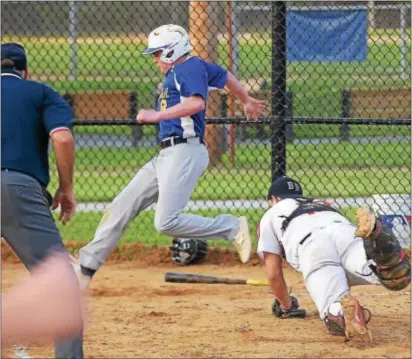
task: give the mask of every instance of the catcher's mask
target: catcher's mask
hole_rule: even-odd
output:
[[[207,241],[198,240],[183,238],[173,238],[173,244],[170,248],[172,255],[172,259],[176,264],[184,266],[201,262],[205,257],[207,253]]]

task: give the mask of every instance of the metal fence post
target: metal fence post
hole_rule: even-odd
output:
[[[272,113],[273,119],[271,123],[271,159],[272,181],[281,176],[286,175],[286,127],[285,123],[286,105],[286,5],[284,1],[276,1],[271,3],[272,41],[272,72],[271,76],[272,88],[272,94],[271,98],[272,104]]]
[[[154,101],[154,105],[153,105],[155,109],[157,109],[160,93],[160,92],[156,90],[153,94],[154,94],[155,99]],[[155,136],[158,137],[160,130],[160,125],[158,122],[155,126],[156,130]]]
[[[287,92],[286,95],[286,110],[285,117],[289,119],[293,118],[293,93],[291,92]],[[286,123],[286,140],[289,142],[293,142],[293,125],[292,123],[288,123],[287,125]]]
[[[228,104],[227,102],[228,98],[228,94],[226,93],[222,93],[220,94],[221,106],[220,108],[221,112],[221,117],[223,118],[227,118],[228,116]],[[222,137],[222,142],[223,150],[225,153],[228,149],[228,124],[227,126],[226,124],[222,126],[222,131],[224,131],[224,133]]]
[[[77,25],[79,20],[78,17],[78,5],[76,1],[69,1],[69,30],[70,36],[69,40],[70,46],[70,73],[69,77],[71,81],[76,80],[76,74],[77,58],[76,49],[77,29]]]
[[[407,57],[407,27],[406,23],[407,19],[407,6],[402,4],[400,8],[400,30],[401,46],[400,51],[401,49],[401,59],[400,63],[401,67],[401,74],[402,78],[406,79],[408,75],[407,70],[406,55]]]
[[[134,91],[130,93],[130,94],[129,115],[131,120],[136,120],[137,112],[137,91]],[[132,142],[134,147],[138,147],[138,143],[142,136],[142,129],[140,125],[132,125]]]
[[[239,11],[241,10],[237,1],[231,1],[232,6],[231,7],[231,23],[232,39],[231,37],[232,45],[232,49],[231,53],[232,59],[232,73],[238,76],[239,55],[240,51],[239,40],[239,31],[241,24],[240,19],[240,15]],[[235,127],[235,136],[238,135],[239,140],[244,140],[246,136],[245,133],[245,127],[241,125]]]
[[[343,91],[342,94],[342,117],[344,122],[341,124],[340,129],[340,141],[346,141],[349,139],[350,133],[350,129],[349,125],[344,121],[349,118],[350,118],[351,104],[351,96],[350,91]]]

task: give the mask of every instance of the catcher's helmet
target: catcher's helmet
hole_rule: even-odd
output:
[[[198,263],[204,259],[207,253],[207,241],[198,240],[183,238],[174,238],[172,247],[170,247],[172,255],[172,259],[176,264],[181,265],[187,265],[191,264]]]
[[[13,61],[14,63],[14,68],[21,71],[23,70],[27,70],[27,57],[23,46],[17,43],[5,43],[1,45],[1,60],[8,59]]]
[[[189,37],[185,29],[179,25],[167,24],[169,25],[164,25],[157,28],[150,33],[148,37],[148,48],[142,54],[151,54],[157,51],[161,50],[162,52],[160,60],[166,63],[172,63],[182,56],[189,52],[192,48],[189,41]]]

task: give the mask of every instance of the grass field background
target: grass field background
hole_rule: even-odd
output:
[[[156,231],[153,224],[154,218],[154,211],[143,211],[135,220],[131,221],[123,235],[119,244],[120,245],[127,243],[139,242],[152,246],[171,245],[171,238],[160,234]],[[97,211],[86,213],[77,213],[73,218],[72,222],[64,226],[58,223],[58,226],[64,240],[69,241],[87,242],[93,239],[94,233],[104,213]],[[255,249],[257,244],[256,232],[255,227],[268,207],[264,209],[248,210],[244,210],[240,209],[236,211],[232,211],[231,214],[238,216],[244,215],[248,216],[250,233]],[[232,242],[223,240],[208,241],[209,246],[214,247],[232,247]],[[195,211],[189,212],[209,217],[213,217],[223,212],[215,210],[204,210],[202,211]],[[356,208],[347,208],[340,211],[353,222],[355,221],[355,214]],[[75,223],[83,223],[88,225],[76,226]]]
[[[411,193],[410,145],[407,141],[384,143],[383,138],[395,136],[410,136],[411,126],[350,126],[352,137],[381,137],[382,143],[353,144],[348,142],[308,144],[287,143],[287,174],[301,181],[305,189],[305,195],[316,197],[354,197],[388,193],[396,194]],[[29,59],[29,68],[32,78],[48,83],[61,93],[102,90],[129,90],[138,92],[138,108],[153,107],[156,87],[162,80],[150,58],[141,55],[145,45],[140,38],[104,35],[92,38],[78,38],[76,46],[76,79],[70,79],[70,46],[67,38],[39,37],[9,37],[3,33],[2,41],[20,42],[25,46]],[[287,62],[287,91],[293,92],[293,117],[339,118],[342,113],[342,94],[344,90],[363,88],[387,89],[405,87],[410,89],[411,49],[411,34],[408,28],[406,56],[407,76],[401,77],[401,46],[399,30],[381,29],[369,32],[367,61],[341,63]],[[263,199],[271,180],[271,146],[269,142],[263,143],[261,135],[270,136],[269,126],[246,126],[245,131],[246,137],[255,139],[256,143],[250,144],[236,143],[236,162],[229,162],[228,154],[224,154],[221,163],[208,169],[199,181],[192,198],[204,200]],[[76,156],[75,189],[78,202],[110,202],[132,178],[142,165],[158,152],[158,147],[140,148],[92,147],[86,148],[78,147]],[[262,78],[266,80],[265,89],[271,89],[271,40],[267,34],[246,34],[239,42],[239,64],[237,76],[244,81]],[[144,212],[126,230],[121,243],[137,241],[153,245],[170,244],[170,239],[155,232],[153,225],[153,212]],[[76,213],[72,223],[64,227],[59,225],[65,240],[87,241],[91,239],[101,217],[102,212]],[[300,139],[339,137],[339,125],[293,125],[294,137]],[[131,128],[127,126],[75,126],[75,134],[131,135]],[[248,210],[240,209],[231,213],[237,215],[247,214],[253,224],[259,220],[265,209]],[[228,57],[227,42],[220,38],[217,50],[220,64],[226,66]],[[53,193],[58,185],[53,155],[51,151],[52,179],[49,189]],[[154,126],[142,126],[144,136],[154,136]],[[210,217],[226,211],[208,210],[199,212]],[[210,245],[231,246],[229,242],[215,241]],[[352,218],[354,209],[350,208],[343,211]]]
[[[93,38],[79,39],[76,48],[76,79],[70,79],[70,47],[68,39],[62,38],[11,37],[3,36],[3,41],[19,41],[24,44],[29,55],[30,72],[33,77],[44,80],[62,93],[86,90],[138,90],[138,107],[152,107],[155,99],[154,90],[162,78],[149,57],[141,55],[145,45],[140,38],[106,36]],[[410,29],[407,37],[406,60],[407,77],[400,76],[402,55],[399,29],[378,29],[369,31],[368,52],[367,60],[362,62],[287,62],[287,90],[293,92],[293,115],[299,117],[327,117],[336,118],[341,116],[342,91],[355,88],[387,88],[410,87],[411,51]],[[268,81],[266,87],[270,90],[271,52],[271,40],[268,34],[243,34],[244,38],[239,40],[238,69],[237,76],[243,80],[262,78]],[[227,65],[228,58],[227,49],[227,41],[223,38],[219,43],[217,50],[220,64]],[[147,131],[153,130],[148,126]]]
[[[411,180],[410,163],[411,150],[410,143],[405,142],[366,144],[353,144],[346,142],[335,144],[331,143],[287,145],[287,174],[296,177],[306,187],[306,194],[315,197],[351,197],[387,193],[409,193]],[[269,144],[249,144],[236,146],[236,163],[229,162],[228,154],[224,154],[220,164],[209,168],[199,181],[192,198],[206,200],[245,199],[263,199],[271,179],[271,148]],[[110,201],[133,177],[140,167],[158,152],[158,147],[140,148],[101,148],[78,148],[76,155],[75,188],[79,202],[89,202]],[[52,176],[50,187],[53,191],[57,185],[57,176]],[[53,151],[50,151],[50,161],[54,165]],[[56,173],[53,165],[52,170]]]

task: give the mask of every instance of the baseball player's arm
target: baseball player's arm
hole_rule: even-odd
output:
[[[201,96],[196,95],[187,98],[180,103],[176,105],[159,112],[159,121],[166,120],[173,118],[178,118],[190,116],[195,114],[205,109],[205,99]]]
[[[73,190],[73,185],[74,155],[75,150],[74,139],[69,129],[64,131],[56,131],[52,132],[51,137],[56,157],[56,161],[59,178],[59,187],[63,190]]]
[[[164,120],[168,120],[174,118],[180,118],[190,116],[195,114],[205,109],[205,101],[202,96],[195,95],[187,98],[180,103],[176,105],[161,111],[149,110],[140,110],[136,118],[139,123],[157,123]]]
[[[279,255],[272,253],[264,252],[264,261],[269,283],[271,289],[273,293],[280,303],[281,309],[284,310],[291,308],[292,304],[284,278],[282,268],[282,259]]]
[[[245,114],[248,120],[253,119],[257,120],[260,115],[261,115],[264,108],[264,102],[250,97],[248,93],[244,87],[232,73],[228,71],[227,74],[227,79],[226,86],[227,90],[240,100],[244,107]]]
[[[237,97],[242,103],[243,104],[247,102],[249,98],[249,94],[248,93],[242,84],[237,80],[236,76],[229,71],[227,73],[227,79],[226,86],[227,90]]]
[[[81,332],[84,325],[83,308],[84,303],[82,294],[79,287],[78,281],[65,253],[53,253],[34,269],[30,277],[6,294],[2,295],[2,306],[1,310],[2,322],[2,329],[1,333],[2,345],[6,346],[16,343],[28,343],[45,340],[51,342],[76,335]]]
[[[59,187],[54,197],[52,209],[56,209],[60,204],[61,210],[59,219],[64,224],[70,220],[74,213],[76,204],[73,193],[73,179],[74,157],[74,139],[71,133],[72,123],[72,109],[55,90],[45,85],[43,86],[44,94],[44,108],[42,121],[53,143],[59,177]]]
[[[69,130],[63,130],[61,131],[55,131],[51,133],[51,137],[55,154],[55,159],[59,177],[59,187],[53,199],[52,209],[56,209],[60,204],[61,208],[59,219],[63,224],[67,223],[75,213],[76,203],[73,192],[73,177],[74,165],[75,151],[74,138]]]

